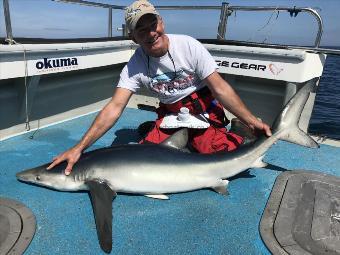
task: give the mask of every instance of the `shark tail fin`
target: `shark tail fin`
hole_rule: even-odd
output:
[[[277,139],[283,140],[304,146],[314,148],[320,147],[309,135],[299,128],[298,124],[300,119],[301,114],[309,97],[310,93],[315,90],[318,78],[316,78],[307,82],[290,100],[285,106],[275,121],[272,128],[274,136],[276,133]]]
[[[314,148],[318,148],[319,146],[317,142],[306,133],[299,128],[292,128],[291,130],[284,135],[280,136],[280,139],[283,140],[293,143],[301,145],[307,147]]]

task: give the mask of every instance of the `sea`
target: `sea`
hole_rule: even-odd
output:
[[[326,61],[324,69],[319,85],[312,115],[309,127],[309,133],[319,135],[321,136],[335,139],[340,140],[340,56],[336,55],[328,55]],[[340,49],[340,47],[331,47],[334,49]]]

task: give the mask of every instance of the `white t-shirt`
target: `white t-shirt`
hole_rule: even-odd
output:
[[[213,58],[204,46],[194,38],[184,35],[177,35],[169,34],[169,52],[163,56],[158,58],[147,56],[140,46],[121,72],[118,87],[125,88],[135,92],[142,86],[146,86],[154,95],[159,98],[162,103],[169,104],[174,103],[185,97],[193,92],[202,88],[206,85],[201,81],[217,70],[217,65]]]

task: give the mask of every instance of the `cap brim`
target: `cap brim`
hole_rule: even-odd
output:
[[[151,12],[146,12],[139,14],[134,17],[134,21],[130,24],[130,27],[128,27],[130,31],[133,31],[136,27],[141,18],[145,15],[151,14],[157,16],[158,16],[160,15],[156,12],[149,11]]]

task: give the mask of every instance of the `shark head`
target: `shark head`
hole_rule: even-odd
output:
[[[64,173],[64,167],[60,166],[56,167],[51,170],[46,170],[47,164],[42,166],[23,171],[16,174],[17,179],[21,181],[58,190],[65,191],[69,191],[80,190],[80,188],[84,183],[77,178],[76,179],[74,174],[67,176]]]

